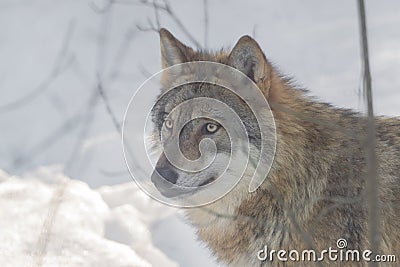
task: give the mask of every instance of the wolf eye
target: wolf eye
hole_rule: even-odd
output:
[[[214,133],[219,129],[219,125],[218,125],[214,123],[208,123],[205,125],[205,129],[208,134],[210,134]]]
[[[171,119],[167,118],[164,120],[164,125],[165,123],[166,128],[171,129],[173,126],[173,121]]]

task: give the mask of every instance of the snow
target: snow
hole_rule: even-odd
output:
[[[121,121],[131,95],[146,78],[160,69],[159,40],[156,33],[138,31],[136,25],[147,26],[148,17],[154,21],[154,10],[139,4],[122,4],[129,1],[117,1],[107,12],[96,12],[92,6],[107,7],[107,0],[76,0],[64,1],[42,0],[1,0],[0,5],[0,180],[1,215],[0,226],[0,266],[23,266],[37,259],[32,255],[41,249],[38,243],[48,212],[52,211],[50,203],[62,183],[67,185],[54,222],[43,261],[46,266],[133,266],[137,264],[161,266],[213,266],[217,264],[203,244],[197,241],[193,230],[176,211],[157,203],[137,188],[127,172],[122,152],[121,140],[101,99],[92,99],[98,76],[103,80],[105,91],[117,120]],[[304,1],[272,0],[235,1],[209,1],[209,23],[208,48],[232,47],[242,34],[253,34],[265,51],[267,58],[322,100],[339,106],[365,110],[359,93],[361,72],[356,1],[341,0],[335,1],[308,0]],[[366,1],[368,21],[375,110],[377,114],[399,116],[400,82],[400,1],[388,0],[383,3],[379,1]],[[200,43],[204,43],[203,0],[175,0],[169,2],[180,19]],[[190,40],[171,18],[160,12],[162,26],[172,31],[182,41],[191,44]],[[7,105],[34,91],[40,92],[21,105],[9,107]],[[70,29],[69,42],[63,43]],[[55,66],[61,70],[54,74]]]
[[[36,171],[27,174],[22,177],[9,176],[1,170],[0,175],[2,180],[0,187],[0,230],[0,265],[5,267],[10,266],[31,266],[41,262],[43,266],[142,266],[166,266],[173,267],[178,265],[171,260],[153,245],[148,222],[142,220],[144,214],[132,205],[126,204],[117,204],[119,196],[108,193],[108,201],[113,202],[114,206],[109,206],[98,191],[89,188],[86,183],[68,178],[59,172],[59,168],[51,167],[42,167]],[[137,198],[136,206],[150,209],[165,208],[158,203],[142,202]],[[134,191],[131,184],[127,184],[127,190]]]

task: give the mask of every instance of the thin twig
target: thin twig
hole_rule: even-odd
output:
[[[68,119],[58,128],[53,132],[44,138],[30,149],[26,149],[26,152],[13,160],[11,168],[13,169],[17,167],[21,168],[32,160],[36,158],[42,153],[50,148],[55,144],[60,141],[62,137],[66,135],[77,127],[87,111],[95,106],[88,106],[86,102],[83,109],[79,109],[73,116]]]
[[[206,49],[208,48],[208,44],[209,26],[209,22],[208,5],[208,0],[203,0],[204,12],[204,48]]]
[[[369,240],[373,253],[379,253],[379,241],[380,243],[379,229],[378,186],[378,178],[377,167],[378,169],[376,150],[375,152],[376,144],[376,129],[373,108],[371,77],[369,62],[368,41],[367,34],[366,18],[364,0],[358,0],[358,6],[362,52],[363,72],[364,76],[363,79],[363,86],[364,92],[367,102],[367,111],[368,115],[367,126],[366,154],[367,162],[367,169],[366,194],[368,210]],[[369,266],[378,266],[376,262],[371,262]]]
[[[258,26],[256,23],[253,27],[252,31],[252,35],[251,35],[255,40],[257,37],[257,30]]]
[[[107,96],[104,90],[103,85],[99,76],[97,86],[97,89],[105,105],[106,109],[107,112],[111,119],[114,126],[118,133],[121,133],[121,125],[118,121],[118,120],[116,116],[112,110],[111,105]]]
[[[146,0],[141,0],[135,3],[133,1],[131,4],[141,5],[148,6],[152,8],[157,10],[156,12],[162,11],[168,15],[175,23],[178,27],[187,37],[194,45],[198,50],[202,49],[202,45],[200,43],[191,33],[186,27],[184,23],[180,19],[172,8],[170,4],[167,0],[162,0],[163,4],[159,4],[154,2],[150,2]],[[149,31],[158,32],[159,30],[155,24],[149,19],[148,20],[148,24],[147,26],[137,25],[137,28],[142,31]],[[116,1],[113,3],[125,3],[127,2]]]
[[[163,1],[165,4],[166,8],[165,10],[167,13],[174,21],[182,31],[190,40],[196,47],[197,49],[201,49],[202,48],[201,44],[197,40],[190,32],[179,18],[175,13],[167,0],[163,0]]]
[[[110,0],[102,7],[98,7],[100,6],[96,3],[92,1],[88,3],[89,7],[95,12],[99,14],[107,12],[111,7],[112,5],[115,1],[114,0]]]
[[[69,49],[71,37],[72,37],[76,24],[74,19],[69,22],[64,38],[52,69],[47,77],[34,89],[20,98],[10,103],[0,106],[0,112],[9,112],[16,109],[21,107],[31,102],[41,94],[50,88],[51,83],[62,73],[70,66],[73,61],[74,57],[70,57],[65,63],[65,58]]]
[[[94,112],[94,108],[97,104],[99,98],[97,92],[97,90],[90,98],[88,105],[88,109],[86,110],[85,115],[82,119],[81,125],[82,127],[77,135],[76,139],[75,144],[73,147],[72,151],[67,159],[64,164],[64,172],[68,173],[68,170],[72,167],[79,152],[83,142],[88,133],[90,127],[94,120],[93,119],[95,113]]]
[[[47,248],[50,240],[51,233],[59,207],[60,207],[67,185],[67,180],[63,180],[58,186],[55,190],[52,197],[49,202],[49,206],[47,215],[43,223],[42,229],[38,239],[37,244],[35,247],[35,250],[33,254],[35,265],[35,267],[41,267],[43,264],[43,260],[45,257],[47,252]]]
[[[157,28],[160,29],[161,29],[160,19],[158,9],[158,7],[156,3],[156,0],[153,0],[153,7],[155,16],[156,24]]]
[[[126,32],[124,36],[124,38],[121,44],[116,53],[116,55],[114,61],[113,61],[111,70],[108,76],[108,80],[111,82],[115,81],[118,77],[120,73],[120,66],[122,66],[124,62],[127,58],[127,53],[128,53],[131,46],[132,42],[135,37],[137,32],[135,27],[130,27]]]

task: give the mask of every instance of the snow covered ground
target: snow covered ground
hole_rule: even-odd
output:
[[[153,245],[149,226],[156,220],[160,220],[172,212],[162,205],[143,196],[133,183],[111,188],[103,187],[93,191],[83,182],[66,177],[56,168],[52,167],[42,168],[21,177],[12,176],[0,171],[0,205],[1,209],[0,218],[0,258],[1,266],[103,266],[172,266],[179,266]]]
[[[98,97],[97,84],[100,79],[117,123],[121,123],[124,112],[132,94],[147,77],[160,69],[158,36],[155,32],[138,30],[137,26],[148,27],[148,19],[155,22],[154,9],[134,0],[117,0],[110,7],[107,0],[1,0],[0,5],[0,167],[4,172],[0,174],[1,217],[0,222],[0,266],[23,266],[39,260],[48,266],[217,266],[208,249],[197,241],[192,228],[183,221],[181,213],[153,201],[138,189],[127,173],[123,158],[120,137],[102,99]],[[347,0],[329,1],[308,0],[302,1],[274,0],[235,1],[208,1],[208,34],[206,46],[212,48],[232,46],[242,34],[253,34],[264,49],[267,58],[322,100],[339,106],[364,110],[364,105],[359,93],[361,75],[356,2]],[[399,115],[400,83],[400,2],[395,0],[367,1],[367,6],[375,112],[384,115]],[[173,10],[191,33],[201,44],[205,46],[203,1],[191,0],[170,0]],[[190,39],[168,15],[160,10],[160,23],[182,40],[193,45]],[[57,210],[54,222],[47,222],[48,213]],[[58,190],[63,192],[61,200],[55,202]],[[52,203],[59,203],[59,209],[54,208]]]

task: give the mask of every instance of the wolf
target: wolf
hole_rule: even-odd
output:
[[[266,260],[259,256],[267,252],[263,249],[290,251],[294,249],[300,252],[311,248],[318,253],[331,247],[337,249],[337,239],[347,240],[346,249],[363,251],[372,248],[368,234],[369,225],[366,187],[367,167],[367,118],[362,114],[321,102],[310,96],[308,91],[295,85],[290,78],[281,74],[267,58],[258,43],[249,36],[242,36],[232,48],[213,51],[195,50],[179,41],[167,29],[160,29],[161,64],[164,69],[186,62],[209,61],[227,65],[241,72],[254,82],[271,108],[276,123],[276,148],[274,160],[266,179],[255,192],[249,193],[248,183],[255,164],[250,160],[242,179],[229,193],[216,201],[202,207],[187,209],[186,214],[189,221],[196,229],[199,239],[206,243],[219,262],[231,266],[309,266],[321,264],[325,266],[367,266],[367,261],[329,261],[326,256],[321,262],[287,260],[270,259]],[[204,138],[212,139],[216,146],[216,161],[224,162],[228,159],[231,151],[228,133],[224,127],[214,120],[206,118],[191,119],[178,133],[174,126],[181,117],[189,117],[193,110],[202,108],[195,105],[189,110],[170,117],[169,113],[182,102],[199,97],[213,98],[230,104],[245,124],[250,142],[250,158],[255,156],[260,148],[261,133],[249,106],[238,96],[212,84],[196,83],[166,91],[171,78],[163,77],[161,93],[162,97],[152,111],[152,116],[155,126],[153,139],[160,139],[163,131],[167,131],[163,142],[167,142],[170,136],[179,135],[179,147],[183,155],[190,160],[195,160],[202,156],[198,146]],[[379,213],[380,254],[400,256],[400,151],[400,118],[375,117],[378,184],[377,194]],[[165,197],[172,198],[188,193],[171,188],[177,186],[194,189],[213,182],[220,174],[211,168],[196,172],[183,171],[170,163],[165,153],[161,153],[151,178],[154,184]],[[380,263],[380,266],[394,266],[394,263]]]

